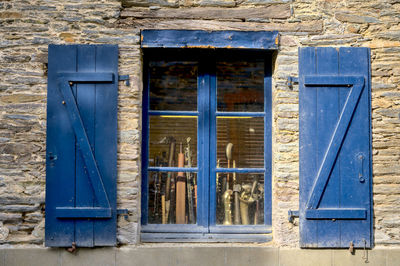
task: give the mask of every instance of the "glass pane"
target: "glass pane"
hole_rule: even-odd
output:
[[[264,112],[264,60],[254,60],[250,61],[217,62],[217,105],[218,111],[227,111],[231,112],[236,111],[247,112],[245,111],[258,112]]]
[[[197,62],[175,61],[152,61],[149,63],[150,81],[150,110],[197,111]]]
[[[260,168],[264,167],[264,117],[217,117],[217,164],[219,164],[221,168],[227,167],[228,168]]]
[[[150,116],[149,159],[149,166],[163,167],[179,167],[178,162],[179,153],[183,153],[185,157],[182,167],[193,167],[197,166],[197,116],[162,116]]]
[[[247,225],[264,224],[264,174],[256,173],[247,173],[243,174],[237,173],[217,173],[216,182],[217,182],[216,201],[217,206],[216,209],[217,224],[224,225]]]
[[[149,224],[196,224],[197,208],[197,173],[183,172],[150,172],[148,174],[149,199],[148,197],[148,220]]]

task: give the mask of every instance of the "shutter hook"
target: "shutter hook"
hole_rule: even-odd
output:
[[[71,247],[66,249],[68,250],[67,251],[71,253],[75,253],[77,249],[76,248],[76,242],[72,242]]]
[[[368,260],[368,250],[366,248],[367,242],[364,238],[363,240],[364,244],[364,253],[362,257],[363,260],[364,258],[365,262],[366,263],[370,262]]]
[[[353,241],[351,241],[349,247],[349,251],[353,256],[354,254],[354,245]]]

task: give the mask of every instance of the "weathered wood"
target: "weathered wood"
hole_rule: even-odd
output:
[[[322,32],[322,21],[318,21],[289,23],[278,23],[234,22],[203,20],[173,20],[139,19],[134,19],[131,18],[120,21],[122,28],[124,24],[125,26],[149,29],[170,29],[201,30],[209,30],[213,31],[228,30],[253,31],[269,31],[290,32],[305,32],[309,34],[314,34]]]
[[[258,49],[278,49],[278,31],[210,31],[186,30],[143,30],[141,34],[141,46],[144,48],[222,48],[235,48]]]
[[[253,8],[217,8],[209,7],[205,8],[201,7],[191,8],[181,8],[172,10],[167,8],[156,10],[150,10],[147,8],[136,8],[126,9],[121,12],[121,18],[125,18],[130,17],[146,19],[146,18],[155,19],[159,18],[164,19],[186,19],[225,20],[230,19],[251,20],[276,18],[281,19],[290,17],[290,4],[275,4],[269,6]]]

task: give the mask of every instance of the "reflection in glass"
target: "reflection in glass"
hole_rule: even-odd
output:
[[[178,161],[177,157],[181,148],[184,153],[186,153],[188,149],[191,153],[191,162],[185,161],[184,166],[191,164],[191,168],[197,165],[197,116],[162,116],[150,116],[149,158],[149,166],[163,167],[178,167]],[[171,145],[174,145],[174,151],[170,153]]]
[[[217,99],[218,111],[241,112],[264,112],[264,60],[251,60],[249,61],[237,61],[217,62]]]
[[[237,168],[260,168],[264,167],[264,117],[217,117],[217,159],[219,162],[221,168],[227,167],[228,168],[232,168],[234,163]]]
[[[148,185],[149,189],[148,200],[148,212],[149,210],[148,221],[151,224],[196,224],[197,208],[197,173],[189,172],[160,172],[148,171],[148,178],[149,182]]]
[[[197,63],[193,62],[179,61],[152,61],[149,63],[150,87],[150,110],[187,111],[197,111]]]
[[[264,223],[264,174],[254,173],[217,173],[216,180],[216,210],[217,224],[224,225],[255,225]]]

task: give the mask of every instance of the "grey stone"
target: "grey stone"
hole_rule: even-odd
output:
[[[123,8],[124,7],[131,7],[135,6],[142,7],[147,7],[156,5],[170,7],[178,7],[178,1],[168,2],[170,1],[160,0],[121,0]]]
[[[0,211],[5,212],[32,212],[37,210],[40,208],[39,204],[34,205],[36,206],[18,205],[4,205],[0,206]]]
[[[52,40],[48,38],[38,37],[34,37],[32,41],[33,44],[51,44],[53,41]]]
[[[0,202],[2,202],[2,204],[28,204],[43,203],[45,202],[45,198],[43,197],[39,197],[35,196],[31,197],[15,196],[1,196],[0,198]]]
[[[196,3],[200,6],[202,6],[207,7],[205,6],[212,7],[233,7],[236,5],[235,1],[231,1],[217,0],[200,0]]]
[[[396,109],[392,108],[390,109],[385,109],[377,110],[376,113],[378,113],[384,116],[394,118],[399,118],[400,110],[400,109]]]
[[[37,116],[27,115],[4,115],[5,118],[14,119],[28,120],[32,120],[37,119]]]
[[[22,214],[18,213],[20,214],[1,213],[0,214],[0,221],[7,222],[12,222],[21,221],[22,219]]]
[[[12,56],[3,56],[3,60],[6,62],[12,62],[10,63],[20,62],[18,63],[29,62],[31,60],[31,56],[27,55],[16,55]]]
[[[340,12],[339,12],[335,14],[335,18],[342,22],[359,23],[361,24],[366,23],[378,23],[379,21],[377,18],[369,16],[360,16],[359,14],[355,14]]]
[[[377,36],[382,39],[394,41],[400,41],[400,31],[386,31],[388,32],[379,33]]]
[[[388,97],[400,97],[400,92],[392,91],[390,92],[386,92],[381,94],[381,96]]]

